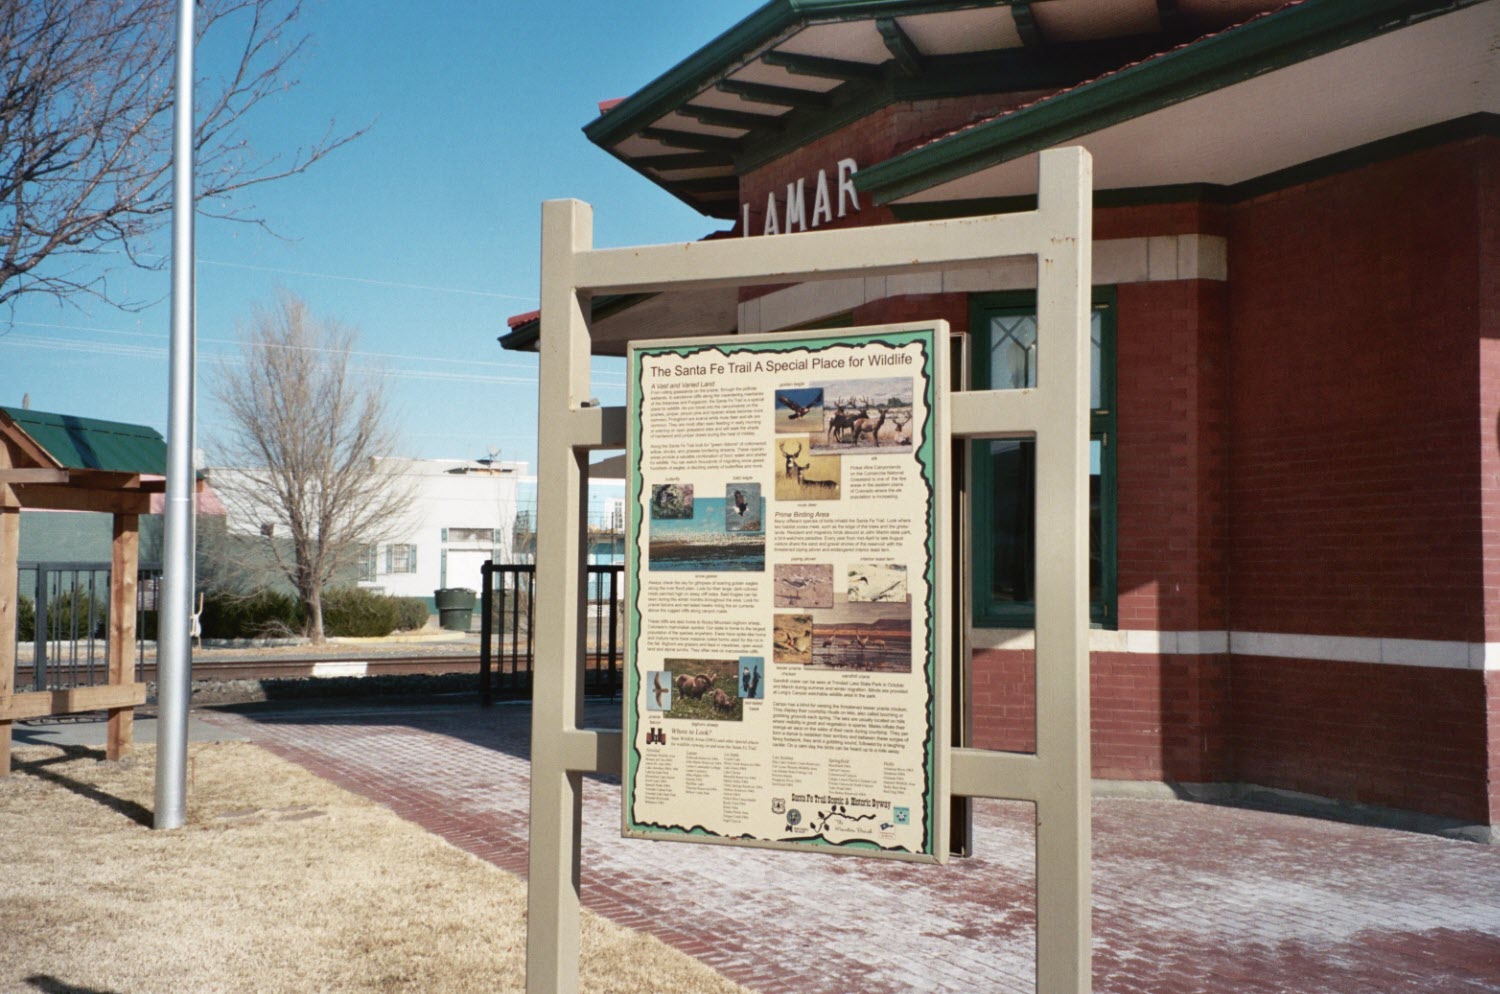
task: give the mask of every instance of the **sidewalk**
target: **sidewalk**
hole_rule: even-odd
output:
[[[1500,848],[1427,836],[1185,802],[1105,799],[1094,802],[1094,989],[1101,994],[1462,994],[1500,991]],[[881,994],[1034,990],[1033,834],[1028,804],[981,801],[975,812],[975,856],[938,867],[862,859],[620,839],[620,790],[613,780],[590,779],[585,788],[582,887],[585,904],[624,925],[650,931],[744,985],[766,994]],[[205,723],[250,739],[392,809],[500,867],[526,873],[530,705],[419,704],[409,707],[256,707],[203,713]],[[619,727],[619,704],[589,703],[588,723],[596,727]]]

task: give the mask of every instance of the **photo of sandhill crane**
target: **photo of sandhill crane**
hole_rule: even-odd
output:
[[[823,388],[787,388],[774,390],[774,402],[775,407],[774,430],[779,433],[820,432],[824,427]]]
[[[669,658],[663,661],[664,671],[674,691],[672,703],[666,717],[676,719],[739,721],[743,720],[743,706],[739,688],[741,662],[736,659]]]
[[[847,599],[851,602],[906,602],[909,598],[907,583],[907,567],[903,564],[856,563],[848,566],[846,587]]]
[[[912,432],[914,379],[910,377],[888,377],[875,379],[845,380],[823,384],[824,432],[809,434],[812,452],[858,452],[866,454],[895,455],[909,454],[913,451]]]
[[[761,532],[763,528],[764,500],[761,494],[761,484],[740,482],[726,485],[724,528],[728,532]]]
[[[851,603],[839,593],[833,610],[816,614],[813,625],[811,669],[855,669],[882,672],[910,672],[912,667],[912,630],[910,603],[866,602]]]
[[[780,470],[775,477],[775,497],[778,501],[835,500],[841,497],[841,460],[836,456],[811,454],[808,436],[790,436],[775,442],[775,458]]]
[[[773,565],[773,595],[775,607],[808,608],[829,608],[833,607],[834,585],[832,564],[783,564]]]
[[[778,613],[773,616],[773,662],[785,664],[807,664],[812,662],[812,650],[813,620],[810,614],[784,614]]]
[[[692,484],[660,484],[652,486],[651,509],[651,519],[691,519],[694,515],[694,489]]]

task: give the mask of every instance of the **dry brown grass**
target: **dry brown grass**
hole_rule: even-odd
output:
[[[14,775],[0,781],[0,990],[35,994],[194,994],[198,992],[483,992],[524,990],[524,883],[373,804],[245,742],[191,746],[188,824],[181,830],[157,833],[149,828],[154,756],[148,747],[123,763],[104,763],[93,750],[17,749]],[[582,986],[592,992],[738,992],[742,989],[660,942],[585,913]]]

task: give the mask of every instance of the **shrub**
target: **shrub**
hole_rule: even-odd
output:
[[[395,605],[397,616],[396,629],[401,630],[417,630],[425,627],[430,617],[430,612],[424,600],[413,597],[397,597],[392,599]]]
[[[322,605],[325,635],[349,637],[378,637],[388,635],[397,627],[399,613],[394,598],[359,588],[329,588],[322,593]]]
[[[76,636],[81,639],[89,637],[104,638],[108,632],[107,596],[93,597],[86,589],[70,588],[53,597],[49,597],[46,606],[46,629],[49,637],[67,639]],[[35,612],[33,607],[33,631],[35,626]],[[91,633],[89,625],[91,619],[94,626]]]
[[[18,637],[20,641],[30,642],[35,640],[35,608],[34,603],[28,596],[20,595],[18,605]]]
[[[292,596],[272,591],[261,591],[247,597],[214,593],[206,595],[201,621],[203,638],[249,638],[288,634],[301,630],[303,623],[300,605]]]

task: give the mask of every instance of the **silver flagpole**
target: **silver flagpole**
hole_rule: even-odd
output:
[[[194,217],[193,65],[194,41],[193,0],[178,0],[173,141],[172,281],[167,474],[163,562],[163,600],[159,617],[157,683],[158,713],[154,828],[179,828],[185,820],[187,729],[191,679],[190,622],[194,583],[195,440]]]

